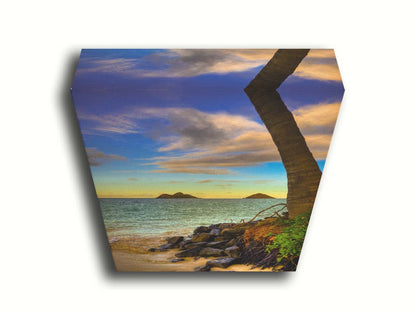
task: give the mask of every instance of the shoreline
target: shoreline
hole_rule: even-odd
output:
[[[111,235],[111,232],[107,232],[109,242],[115,267],[117,271],[122,272],[194,272],[195,268],[205,265],[207,261],[215,259],[215,257],[198,257],[186,258],[182,261],[174,263],[170,260],[176,259],[175,254],[179,252],[178,248],[161,251],[152,252],[148,250],[165,244],[170,232],[159,235],[144,235],[124,236],[116,237]],[[225,268],[212,268],[211,271],[242,272],[272,272],[271,268],[264,269],[258,268],[253,268],[252,265],[240,264],[235,264]],[[188,231],[187,233],[175,232],[174,235],[180,234],[186,237],[190,236]]]

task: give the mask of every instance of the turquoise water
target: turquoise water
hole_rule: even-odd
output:
[[[278,203],[284,203],[286,199],[101,199],[99,200],[103,215],[105,225],[108,232],[111,232],[111,236],[140,235],[145,235],[160,234],[170,232],[175,232],[182,233],[201,225],[207,225],[226,222],[238,222],[242,220],[248,221],[252,218],[261,210]],[[272,209],[261,214],[258,218],[266,217],[274,213]]]

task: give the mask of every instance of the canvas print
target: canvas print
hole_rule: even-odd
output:
[[[296,271],[344,91],[334,51],[329,49],[132,49],[125,50],[88,49],[82,50],[71,92],[116,271],[150,271],[205,272],[212,271],[265,272]]]

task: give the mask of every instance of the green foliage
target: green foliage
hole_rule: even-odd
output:
[[[280,234],[276,235],[271,244],[266,247],[266,251],[270,253],[272,251],[278,249],[278,254],[277,259],[279,262],[284,258],[291,259],[300,255],[301,250],[306,232],[311,213],[312,212],[308,212],[291,219],[281,221],[282,225],[285,226]]]

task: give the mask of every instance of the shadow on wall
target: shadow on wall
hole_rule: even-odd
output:
[[[69,55],[66,61],[65,72],[63,73],[62,84],[59,90],[59,100],[62,117],[67,131],[67,138],[73,148],[73,158],[79,170],[77,184],[81,186],[84,204],[87,208],[90,224],[97,248],[96,249],[102,262],[96,265],[102,269],[104,277],[110,281],[129,281],[133,282],[142,281],[155,284],[171,282],[173,284],[185,284],[189,282],[204,284],[209,283],[213,285],[217,285],[218,281],[233,284],[237,279],[240,281],[257,281],[264,283],[273,284],[286,281],[293,272],[278,272],[274,273],[266,272],[161,272],[117,272],[114,265],[109,244],[107,238],[102,217],[91,174],[89,165],[71,96],[70,90],[74,78],[79,57],[79,52],[75,51]]]

